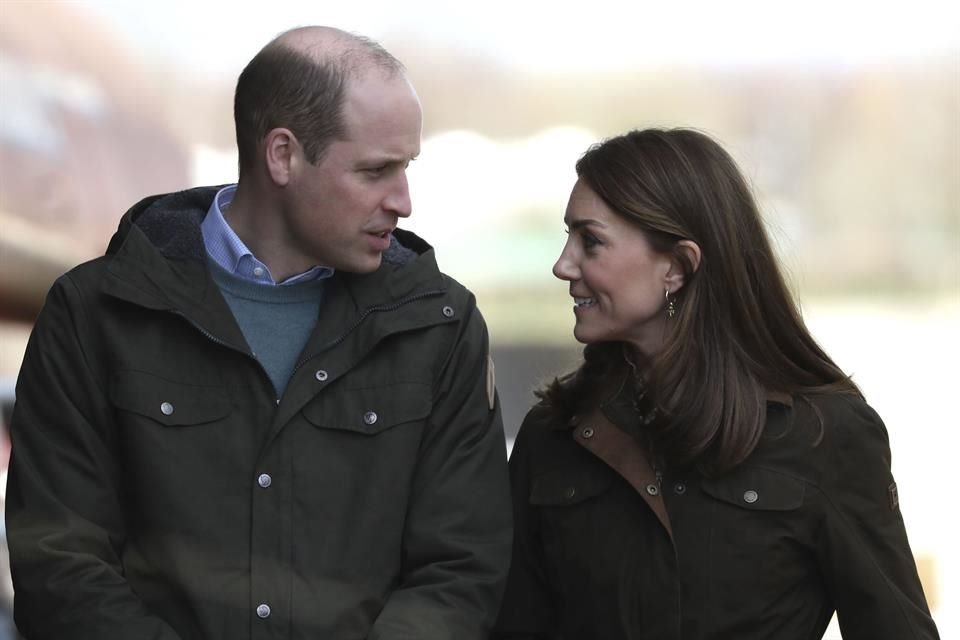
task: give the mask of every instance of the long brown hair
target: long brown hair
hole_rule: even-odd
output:
[[[618,136],[591,147],[576,164],[577,173],[615,213],[643,229],[655,250],[675,257],[684,268],[685,283],[675,296],[676,315],[670,319],[663,349],[643,366],[646,391],[661,417],[652,424],[652,446],[671,464],[694,464],[706,474],[720,474],[743,462],[757,445],[765,424],[767,399],[772,392],[798,397],[821,392],[859,393],[858,389],[812,338],[786,285],[752,193],[733,158],[709,136],[691,129],[647,129]],[[575,371],[554,381],[538,394],[546,405],[565,418],[595,401],[612,379],[629,373],[622,344],[589,344],[584,351],[584,363]],[[698,244],[703,255],[696,270],[676,244],[684,238]]]

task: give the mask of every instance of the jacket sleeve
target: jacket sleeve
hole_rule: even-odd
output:
[[[15,598],[15,619],[20,632],[30,640],[99,640],[103,638],[140,638],[148,640],[175,640],[179,637],[163,620],[151,615],[126,582],[118,553],[124,542],[124,523],[117,482],[119,465],[106,393],[89,360],[88,320],[78,289],[66,275],[54,285],[31,334],[16,388],[16,402],[11,424],[12,447],[6,505],[6,522]]]
[[[479,312],[471,305],[459,327],[450,355],[442,367],[431,416],[421,446],[404,532],[402,571],[399,584],[388,599],[369,636],[369,640],[485,640],[498,609],[509,563],[511,527],[506,449],[499,406],[487,381],[489,361],[487,332]]]
[[[876,413],[865,403],[849,400],[840,410],[824,412],[825,434],[823,445],[829,453],[822,487],[825,499],[825,514],[819,544],[820,567],[837,610],[839,624],[845,640],[932,640],[940,637],[928,609],[899,508],[896,487],[891,472],[891,458],[887,430]]]
[[[511,452],[509,470],[513,502],[514,532],[512,560],[505,593],[497,622],[490,640],[552,640],[559,637],[551,631],[558,619],[543,571],[543,558],[536,515],[531,508],[529,500],[530,492],[531,447],[530,422],[535,410],[528,415],[519,431]]]

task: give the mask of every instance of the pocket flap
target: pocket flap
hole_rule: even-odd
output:
[[[703,491],[716,499],[747,509],[765,511],[785,511],[797,509],[802,505],[806,488],[802,481],[779,472],[761,468],[744,467],[736,470],[732,474],[719,478],[704,480],[702,484]]]
[[[230,394],[222,387],[204,386],[171,381],[142,371],[122,371],[115,374],[111,381],[109,395],[111,403],[119,409],[148,417],[166,426],[181,426],[203,424],[223,418],[231,412]]]
[[[610,475],[588,474],[581,471],[574,472],[563,470],[556,470],[543,473],[532,478],[529,500],[531,504],[542,506],[555,506],[576,504],[598,495],[606,491],[612,483],[613,479]]]
[[[422,420],[430,414],[432,408],[431,387],[423,383],[394,383],[387,385],[361,388],[331,389],[320,394],[304,407],[303,412],[306,419],[316,427],[357,432],[372,435],[401,424]]]

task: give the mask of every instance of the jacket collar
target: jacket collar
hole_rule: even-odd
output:
[[[124,215],[108,246],[107,255],[111,257],[103,287],[105,293],[147,308],[178,313],[208,332],[232,344],[245,345],[226,303],[207,270],[207,258],[200,225],[221,185],[194,189],[146,198],[135,205]],[[437,267],[432,246],[411,232],[396,229],[390,248],[384,255],[380,268],[369,274],[335,273],[325,307],[329,321],[346,325],[369,309],[381,307],[414,297],[423,292],[443,292],[447,283]]]

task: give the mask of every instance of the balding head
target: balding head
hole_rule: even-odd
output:
[[[286,47],[303,55],[319,64],[329,61],[339,65],[348,75],[358,76],[372,70],[379,70],[390,75],[403,71],[403,65],[377,42],[364,36],[349,33],[335,28],[322,26],[309,26],[292,29],[279,35],[268,46]]]
[[[344,135],[343,107],[347,84],[352,80],[377,72],[389,77],[403,72],[403,65],[380,45],[371,39],[329,27],[309,26],[286,31],[269,43],[251,60],[238,79],[234,104],[236,131],[241,175],[256,166],[261,143],[269,131],[280,127],[289,129],[303,147],[306,158],[312,163],[319,161],[329,144]]]

